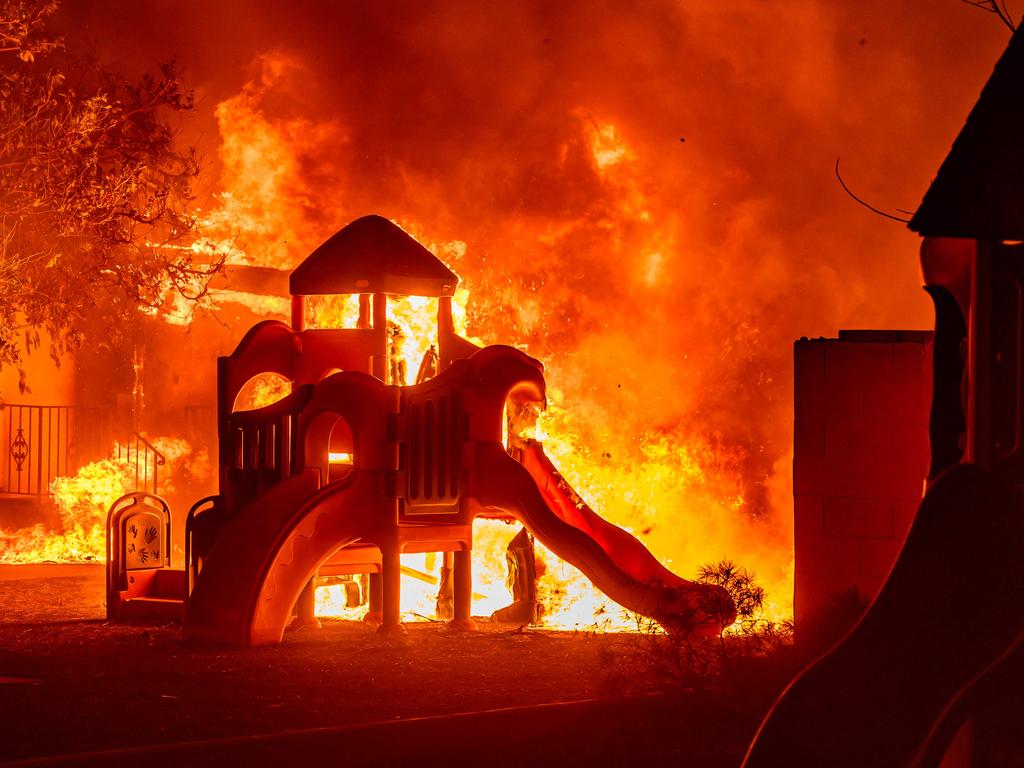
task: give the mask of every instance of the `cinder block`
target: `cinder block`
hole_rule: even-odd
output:
[[[833,341],[828,344],[826,355],[826,371],[828,379],[848,381],[891,380],[893,376],[893,343],[861,343]]]
[[[837,340],[799,341],[795,346],[795,451],[794,466],[795,610],[798,621],[824,606],[831,595],[854,587],[867,599],[874,599],[893,563],[919,506],[930,456],[927,425],[931,394],[931,350],[927,334],[891,332],[846,332]],[[824,427],[824,456],[822,456],[822,422]],[[824,376],[822,380],[822,351],[824,355]]]
[[[855,581],[847,574],[828,573],[822,576],[811,584],[806,585],[802,595],[805,607],[803,613],[795,613],[795,617],[800,628],[801,617],[808,618],[817,614],[824,609],[830,608],[839,595],[855,586]]]
[[[930,450],[928,424],[926,420],[894,420],[892,424],[893,446],[894,455],[901,457],[909,463],[927,466],[930,461]]]
[[[794,499],[794,531],[796,539],[795,546],[802,546],[806,544],[818,544],[824,535],[823,505],[824,501],[821,497],[814,497],[797,495]]]
[[[852,538],[864,536],[864,520],[857,507],[862,500],[845,497],[832,497],[824,500],[823,505],[823,527],[825,536],[831,538]]]
[[[810,577],[805,575],[802,579],[798,574],[794,583],[794,617],[798,627],[805,621],[809,621],[813,616],[818,615],[824,605],[827,586],[827,573],[820,576]],[[799,564],[795,573],[800,574]]]
[[[824,379],[826,374],[826,346],[828,342],[820,339],[816,340],[800,339],[794,343],[794,365],[795,379]]]
[[[828,419],[826,433],[827,456],[851,458],[856,455],[873,455],[887,458],[893,456],[893,436],[890,423],[885,420],[859,418],[855,419],[843,418]]]
[[[918,420],[922,419],[927,420],[930,403],[925,400],[921,384],[916,382],[878,381],[864,381],[859,384],[859,414],[862,418],[874,420],[889,419]]]
[[[844,417],[853,418],[857,417],[860,406],[860,395],[856,383],[847,381],[822,379],[801,379],[794,382],[794,405],[795,419]]]
[[[819,497],[834,496],[851,496],[853,487],[853,468],[850,460],[806,457],[795,456],[794,461],[794,495]]]
[[[815,579],[829,568],[825,556],[822,517],[822,500],[818,498],[797,496],[795,500],[794,535],[794,557],[797,580]]]
[[[902,540],[894,539],[864,539],[860,541],[861,556],[860,565],[861,575],[868,578],[878,578],[883,579],[887,576],[893,565],[902,546]]]
[[[852,459],[853,474],[852,481],[853,488],[851,494],[866,499],[874,499],[912,501],[920,499],[925,470],[918,464],[905,462],[899,456],[889,461],[882,457],[858,456]]]
[[[856,537],[889,538],[894,535],[894,520],[893,503],[885,500],[854,498],[826,498],[823,503],[823,524],[825,536],[829,538],[851,538]]]
[[[795,587],[798,592],[813,593],[823,589],[826,582],[837,580],[841,582],[854,583],[860,576],[860,562],[859,539],[844,539],[842,540],[829,540],[821,546],[813,548],[798,548],[795,553],[794,563],[796,576]]]
[[[826,457],[826,420],[822,418],[804,418],[795,419],[794,426],[794,452],[796,456],[811,457]]]
[[[861,539],[849,538],[851,539],[826,539],[823,549],[828,562],[828,571],[832,577],[838,580],[854,583],[860,575],[860,547]]]
[[[898,381],[917,382],[922,381],[925,376],[931,374],[930,365],[930,356],[927,352],[927,345],[909,342],[902,342],[894,345],[894,379]]]
[[[827,551],[823,541],[814,546],[807,546],[797,543],[794,550],[795,584],[797,588],[820,579],[828,574],[831,567]],[[795,541],[800,542],[799,531]]]

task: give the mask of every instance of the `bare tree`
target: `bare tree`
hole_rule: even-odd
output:
[[[196,219],[190,214],[191,188],[200,168],[193,148],[178,148],[169,118],[192,109],[192,95],[182,85],[173,62],[135,82],[65,50],[63,41],[45,35],[45,20],[58,6],[50,0],[0,0],[0,365],[18,366],[24,391],[23,355],[39,346],[42,330],[50,336],[50,355],[58,364],[62,354],[82,341],[81,323],[88,314],[105,313],[111,329],[140,309],[157,311],[175,294],[194,300],[201,298],[220,263],[197,264],[189,247]]]

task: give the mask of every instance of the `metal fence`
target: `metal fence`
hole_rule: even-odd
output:
[[[104,407],[82,407],[62,405],[8,405],[0,406],[0,439],[6,439],[6,451],[0,452],[0,492],[27,495],[44,495],[49,493],[51,484],[56,477],[73,475],[85,464],[98,460],[114,458],[112,451],[115,443],[111,409]],[[126,441],[116,441],[116,459],[127,463],[134,476],[135,489],[158,493],[159,473],[166,460],[159,450],[141,434],[133,433]]]
[[[102,407],[82,407],[62,405],[6,405],[0,406],[0,439],[6,439],[6,451],[0,454],[0,492],[27,495],[44,495],[49,493],[54,478],[73,475],[85,464],[101,459],[115,458],[127,464],[134,478],[134,490],[159,493],[160,470],[167,460],[156,446],[136,431],[126,441],[116,440],[116,452],[112,455],[115,443],[111,409]]]
[[[73,473],[78,468],[74,448],[74,408],[69,406],[8,405],[3,409],[3,432],[6,436],[7,446],[5,489],[9,493],[28,494],[47,494],[52,481],[56,477]]]

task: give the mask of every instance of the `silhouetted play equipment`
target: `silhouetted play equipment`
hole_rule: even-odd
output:
[[[558,556],[579,568],[600,590],[621,605],[681,631],[719,631],[735,619],[733,603],[721,587],[690,583],[665,569],[636,538],[599,517],[569,488],[536,442],[514,436],[503,442],[505,423],[546,404],[542,364],[507,345],[479,348],[454,332],[451,301],[459,278],[398,226],[376,215],[353,221],[312,253],[291,275],[292,324],[271,320],[255,324],[231,355],[218,360],[219,494],[194,504],[186,520],[185,569],[169,569],[166,528],[159,563],[134,561],[124,550],[134,540],[124,533],[167,518],[166,506],[149,497],[125,497],[111,510],[109,616],[182,613],[185,637],[245,646],[278,642],[295,609],[298,623],[314,623],[312,579],[317,575],[370,574],[368,619],[388,631],[400,631],[401,552],[452,552],[453,627],[472,628],[472,522],[477,516],[516,519]],[[430,297],[437,301],[437,374],[411,387],[390,384],[387,305],[389,295]],[[306,296],[358,294],[359,314],[356,328],[306,328]],[[270,372],[291,381],[292,393],[269,406],[236,411],[238,395],[253,378]]]
[[[743,764],[749,768],[769,766],[938,766],[958,728],[974,713],[995,712],[1001,728],[1014,730],[1000,745],[992,740],[993,729],[978,728],[954,765],[985,766],[1021,765],[1024,757],[1019,738],[1024,680],[1024,505],[1020,502],[1024,475],[1024,221],[1024,99],[1024,33],[1018,29],[909,226],[925,237],[920,254],[926,289],[935,304],[933,399],[930,420],[931,463],[927,489],[903,548],[883,588],[860,621],[837,646],[801,673],[789,686],[763,722]]]
[[[112,620],[134,617],[180,618],[185,584],[184,571],[172,569],[170,556],[171,526],[170,510],[163,499],[153,494],[139,491],[124,495],[112,505],[107,518],[107,580],[106,589],[107,617]]]

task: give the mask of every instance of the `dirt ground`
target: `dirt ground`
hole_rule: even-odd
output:
[[[614,765],[643,754],[646,760],[685,759],[686,765],[736,766],[763,710],[774,696],[779,680],[752,685],[744,695],[679,691],[650,671],[627,678],[612,673],[617,658],[636,651],[637,638],[624,635],[557,632],[484,624],[474,633],[449,632],[442,624],[412,623],[404,642],[383,638],[366,625],[350,622],[327,622],[322,629],[289,632],[281,646],[252,649],[226,649],[182,642],[178,625],[110,625],[103,618],[103,572],[101,566],[1,566],[0,577],[0,755],[1,761],[332,728],[360,729],[364,725],[511,708],[511,714],[466,736],[467,756],[481,751],[504,757],[501,733],[524,731],[531,764],[546,764],[544,756],[579,753],[588,743],[599,764]],[[558,723],[555,711],[587,712],[531,741],[530,735],[542,722]],[[392,730],[374,750],[399,750],[403,732]],[[423,733],[444,733],[460,720],[421,723]],[[556,702],[591,702],[557,710],[519,710]],[[469,759],[452,764],[479,764]]]

